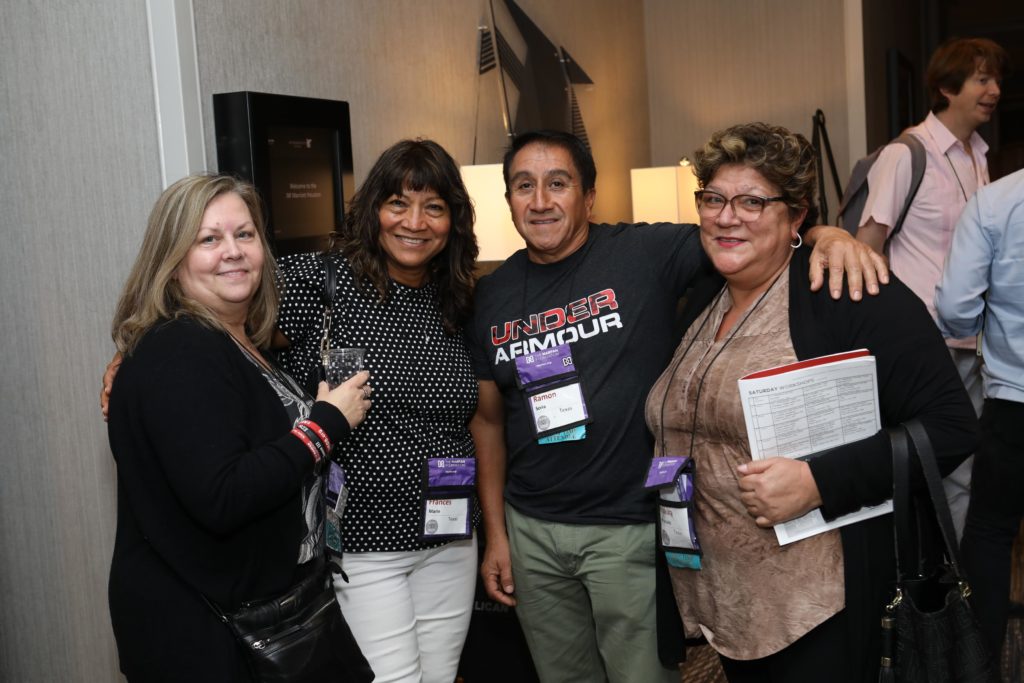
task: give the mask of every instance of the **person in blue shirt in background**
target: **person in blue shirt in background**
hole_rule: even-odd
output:
[[[936,288],[935,302],[941,331],[947,337],[962,337],[981,333],[981,349],[984,360],[982,374],[985,402],[980,422],[981,444],[974,461],[972,491],[961,547],[965,571],[972,587],[971,603],[998,663],[1005,634],[1008,615],[1012,544],[1018,533],[1024,510],[1024,435],[1020,425],[1024,422],[1024,168],[979,190],[969,201],[958,221],[941,281]]]

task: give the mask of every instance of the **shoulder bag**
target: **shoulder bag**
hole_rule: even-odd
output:
[[[907,683],[986,683],[990,680],[993,664],[977,622],[967,601],[970,589],[963,575],[951,517],[929,436],[917,419],[888,431],[892,442],[894,485],[894,524],[896,552],[896,595],[885,608],[882,617],[882,654],[879,681]],[[913,442],[926,482],[931,503],[945,547],[945,558],[933,571],[913,576],[909,570],[915,563],[911,558],[919,549],[919,535],[913,532],[912,503],[909,485],[910,456],[907,438],[908,432]]]
[[[243,603],[237,611],[226,613],[207,599],[211,608],[229,628],[244,652],[252,680],[261,683],[368,683],[375,678],[340,610],[329,575],[329,564],[322,557],[312,561],[314,566],[307,576],[276,598]]]

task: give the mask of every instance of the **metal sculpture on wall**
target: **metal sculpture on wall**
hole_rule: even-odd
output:
[[[474,163],[498,161],[509,138],[522,131],[544,128],[573,132],[590,147],[574,86],[594,83],[563,46],[556,46],[513,0],[488,0],[489,25],[480,26],[479,83]],[[493,82],[499,98],[495,101],[480,96]]]

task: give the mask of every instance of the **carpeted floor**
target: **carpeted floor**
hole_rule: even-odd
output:
[[[710,646],[705,645],[697,647],[687,648],[687,660],[681,668],[681,683],[727,683],[722,670],[718,656]]]

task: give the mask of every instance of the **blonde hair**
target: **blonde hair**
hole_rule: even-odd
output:
[[[215,198],[230,192],[240,197],[250,212],[264,255],[264,262],[258,285],[247,314],[246,329],[254,343],[261,348],[268,347],[276,324],[279,302],[275,284],[275,265],[266,236],[263,208],[256,190],[250,183],[228,176],[208,174],[189,175],[174,183],[161,194],[151,213],[140,250],[122,291],[112,323],[112,338],[119,352],[129,356],[144,334],[159,321],[188,316],[214,329],[227,330],[209,307],[186,296],[174,275],[195,241],[206,209]]]

